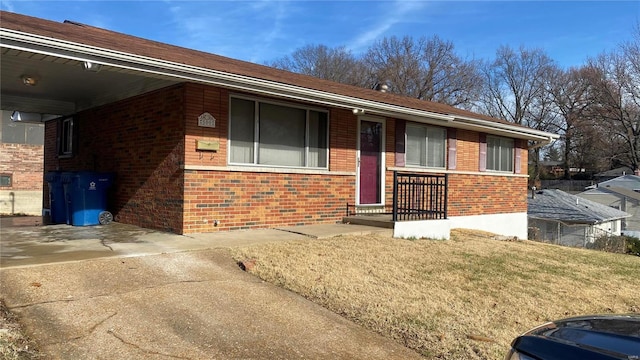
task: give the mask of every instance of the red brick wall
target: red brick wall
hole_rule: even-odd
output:
[[[348,110],[330,109],[330,142],[329,169],[340,174],[310,174],[291,173],[253,172],[249,166],[243,171],[226,171],[229,98],[230,94],[227,90],[189,83],[186,87],[185,165],[203,167],[203,170],[185,170],[185,200],[184,233],[281,226],[340,221],[346,210],[346,202],[355,202],[355,176],[343,172],[355,172],[355,144],[357,128],[356,117]],[[216,118],[216,128],[204,128],[197,125],[198,116],[207,111]],[[196,140],[219,141],[219,151],[196,151]]]
[[[450,174],[448,180],[448,216],[464,216],[488,214],[527,212],[527,178],[514,176]]]
[[[45,142],[45,170],[82,170],[111,171],[117,174],[114,187],[110,193],[111,209],[118,221],[161,230],[184,233],[281,226],[339,221],[345,212],[346,203],[355,203],[356,187],[356,169],[357,117],[348,109],[330,109],[330,136],[329,173],[293,171],[277,173],[238,169],[227,169],[227,148],[229,92],[225,89],[195,84],[182,84],[82,112],[74,116],[79,132],[77,155],[67,160],[56,156],[56,122],[47,122]],[[478,173],[478,132],[457,130],[457,169],[449,174],[449,216],[457,216],[526,211],[526,177],[495,174],[490,175]],[[386,168],[395,167],[395,119],[386,119]],[[197,117],[207,111],[216,118],[216,128],[198,127]],[[196,151],[196,140],[218,141],[218,151]],[[392,171],[385,171],[387,198],[389,204],[392,192]],[[522,173],[526,174],[526,150],[522,149]]]
[[[345,206],[348,201],[353,202],[355,191],[355,178],[351,176],[339,176],[246,172],[206,171],[185,171],[185,233],[297,225],[339,221],[345,213]],[[214,223],[217,219],[218,225]]]
[[[463,216],[523,212],[527,212],[527,177],[509,174],[492,174],[485,172],[479,173],[479,132],[458,129],[456,133],[457,162],[456,170],[448,172],[448,216]],[[387,119],[386,124],[386,164],[387,168],[395,166],[395,119]],[[393,171],[387,171],[385,175],[386,200],[388,204],[392,204],[393,180]],[[527,150],[520,147],[521,157],[521,175],[527,175]],[[407,168],[408,173],[414,169]]]
[[[4,143],[0,143],[0,174],[10,174],[12,177],[12,185],[8,187],[0,187],[0,190],[33,190],[38,191],[42,190],[43,174],[43,167],[44,147],[41,145],[35,145]]]
[[[56,154],[56,122],[47,122],[45,140],[45,169],[71,171],[82,170],[116,172],[114,187],[109,192],[109,209],[114,215],[116,221],[178,233],[182,232],[183,190],[184,138],[184,86],[174,86],[81,112],[74,116],[74,124],[79,132],[75,156],[68,158],[59,158]]]

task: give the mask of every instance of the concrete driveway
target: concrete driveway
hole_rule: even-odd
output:
[[[91,230],[57,225],[59,247],[48,249],[59,252],[51,261],[37,261],[33,259],[50,256],[45,252],[37,255],[46,245],[33,246],[29,264],[17,264],[18,258],[29,258],[27,240],[36,233],[55,229],[40,226],[2,227],[0,232],[4,264],[0,272],[0,292],[11,311],[19,316],[27,331],[48,358],[61,359],[295,359],[352,359],[404,359],[421,358],[418,354],[392,341],[365,329],[295,294],[272,285],[242,271],[230,257],[227,247],[264,241],[315,241],[310,237],[285,231],[270,230],[238,232],[234,234],[188,237],[159,233],[133,227],[116,228],[118,227],[91,228],[93,239],[67,240],[76,232]],[[115,230],[138,232],[137,238],[119,242],[104,235]],[[84,242],[89,249],[85,254],[81,246],[67,244],[74,241]],[[17,259],[5,257],[5,248]],[[63,260],[65,254],[76,256],[69,261]],[[107,257],[95,256],[96,252],[111,254]],[[318,227],[308,231],[322,232]]]

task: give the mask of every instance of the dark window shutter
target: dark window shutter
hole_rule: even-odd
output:
[[[484,172],[482,171],[486,171],[487,161],[487,143],[486,134],[482,133],[479,136],[479,171]]]
[[[405,167],[405,143],[406,121],[397,119],[396,118],[395,137],[396,141],[395,142],[395,166],[400,167]]]
[[[452,170],[456,169],[457,161],[457,144],[456,129],[447,129],[448,145],[448,151],[447,168]]]
[[[514,142],[515,163],[514,165],[516,174],[520,174],[521,172],[521,150],[524,146],[523,147],[524,140],[516,139]]]

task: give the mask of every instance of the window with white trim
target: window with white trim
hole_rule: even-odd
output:
[[[407,124],[406,129],[406,166],[415,166],[437,168],[445,168],[445,158],[447,133],[445,128],[421,125],[411,125]]]
[[[486,140],[487,144],[487,156],[486,169],[491,171],[510,172],[514,172],[514,139],[492,136],[487,136]]]
[[[305,108],[241,98],[232,97],[230,101],[230,131],[229,161],[233,164],[318,168],[326,169],[328,165],[328,112]]]
[[[74,145],[75,132],[78,131],[74,129],[74,124],[73,117],[67,117],[59,120],[58,125],[58,155],[62,157],[69,157],[73,155],[75,143]]]

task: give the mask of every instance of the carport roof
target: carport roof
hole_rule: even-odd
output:
[[[180,82],[196,82],[226,87],[231,89],[349,109],[362,109],[365,113],[430,123],[437,123],[450,127],[468,129],[529,140],[550,141],[559,138],[556,134],[540,131],[446,105],[338,83],[212,54],[144,39],[70,21],[60,23],[8,12],[0,12],[0,38],[2,50],[2,109],[19,109],[29,103],[35,106],[29,99],[38,98],[41,104],[48,102],[73,105],[73,112]],[[25,88],[20,78],[28,72],[35,73],[40,84],[32,88],[46,88],[49,77],[54,78],[59,87],[62,83],[65,88],[50,87],[48,91]],[[101,73],[89,74],[80,67],[84,61],[103,65]],[[64,71],[69,65],[75,65],[73,71]],[[76,92],[68,88],[75,87]]]

